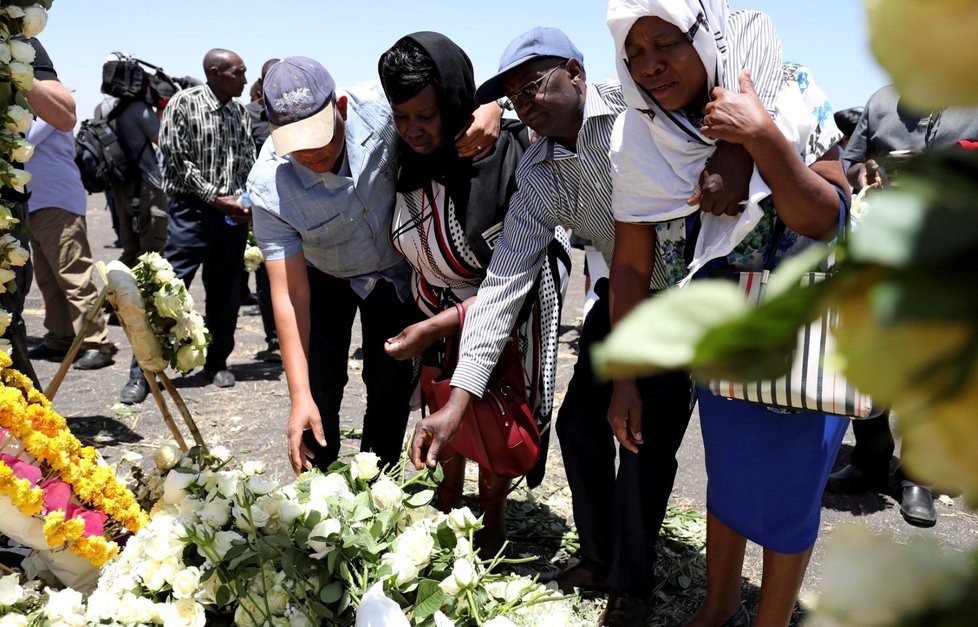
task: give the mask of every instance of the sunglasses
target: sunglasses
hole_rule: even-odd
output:
[[[539,92],[544,82],[556,71],[565,67],[567,63],[566,62],[546,72],[540,77],[523,85],[515,94],[507,95],[501,105],[504,109],[512,111],[519,107],[522,102],[532,100]]]

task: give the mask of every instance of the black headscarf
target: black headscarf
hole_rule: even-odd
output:
[[[463,229],[466,240],[483,267],[487,267],[492,251],[482,234],[502,221],[508,207],[509,198],[515,190],[515,169],[528,143],[523,125],[505,119],[493,154],[479,161],[459,157],[455,148],[455,135],[468,124],[476,108],[474,75],[471,61],[464,51],[449,38],[439,33],[423,31],[411,34],[399,40],[395,46],[405,40],[414,41],[432,61],[437,73],[436,89],[443,126],[442,147],[430,155],[418,155],[401,139],[400,153],[400,168],[396,191],[404,193],[422,189],[431,179],[443,184],[454,205],[457,218]]]

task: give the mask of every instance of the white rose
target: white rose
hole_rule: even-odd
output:
[[[493,618],[488,621],[483,623],[483,627],[516,627],[516,624],[509,619],[504,616],[498,616]]]
[[[36,52],[33,46],[29,42],[13,39],[8,41],[12,60],[30,64],[34,62],[36,56]]]
[[[154,277],[154,282],[160,285],[168,284],[176,278],[175,272],[173,270],[169,265],[156,270]]]
[[[471,559],[475,554],[472,546],[467,537],[463,536],[457,539],[457,543],[453,551],[454,558],[467,558]]]
[[[114,618],[118,612],[119,608],[120,600],[116,594],[100,588],[95,591],[88,597],[87,606],[86,617],[89,623],[99,623],[103,620],[110,620]]]
[[[231,452],[227,447],[220,445],[210,448],[210,455],[219,461],[225,463],[229,461],[231,457]]]
[[[15,141],[11,150],[11,157],[16,161],[20,163],[25,163],[31,158],[34,152],[34,145],[22,139]]]
[[[164,604],[159,613],[165,627],[204,627],[206,624],[206,618],[204,606],[189,598],[182,598],[173,603]]]
[[[268,592],[266,598],[269,608],[272,614],[280,615],[284,614],[290,599],[288,592],[280,585],[274,585]]]
[[[319,522],[310,532],[309,537],[305,545],[314,552],[310,556],[316,559],[321,559],[334,549],[334,543],[327,541],[330,536],[340,533],[341,529],[341,525],[339,521],[333,518],[329,518]]]
[[[448,525],[457,532],[462,533],[466,533],[470,530],[479,528],[481,526],[478,520],[467,507],[452,509],[448,516]]]
[[[31,38],[36,37],[45,28],[48,16],[46,10],[37,4],[23,9],[24,12],[22,30],[24,37]]]
[[[153,294],[153,303],[157,311],[161,316],[175,320],[179,318],[183,312],[183,308],[181,300],[179,296],[175,294],[167,294],[160,291]]]
[[[137,596],[131,593],[126,593],[121,599],[119,604],[118,613],[114,618],[120,623],[126,624],[131,623],[154,623],[159,616],[159,611],[153,601],[147,597]]]
[[[12,170],[8,177],[8,184],[17,191],[22,193],[25,191],[25,187],[30,181],[32,177],[31,173],[23,170]]]
[[[176,358],[176,368],[183,373],[187,373],[204,364],[206,357],[206,350],[203,350],[193,345],[184,345],[178,350]]]
[[[458,595],[462,591],[474,587],[478,581],[478,577],[476,571],[471,562],[463,559],[459,559],[454,562],[452,573],[442,581],[439,585],[443,592],[452,596]]]
[[[162,563],[174,555],[178,555],[183,551],[184,543],[175,535],[167,533],[156,533],[142,544],[143,551],[150,560],[158,563]],[[182,526],[173,528],[175,532],[178,528],[182,533]]]
[[[21,614],[8,614],[0,617],[0,627],[26,627],[30,624],[27,617]]]
[[[165,444],[158,449],[154,455],[154,461],[158,467],[164,470],[168,470],[174,467],[180,459],[182,455],[178,448],[169,444]]]
[[[9,312],[4,310],[0,310],[0,335],[4,334],[12,320],[12,314]]]
[[[271,479],[267,479],[258,474],[250,476],[247,483],[249,489],[256,495],[266,495],[277,487],[277,483]]]
[[[353,479],[361,479],[365,481],[369,481],[376,477],[380,472],[379,467],[379,458],[375,453],[369,452],[362,452],[355,455],[351,467],[351,475]]]
[[[7,107],[6,114],[8,120],[5,124],[6,128],[21,133],[26,133],[29,129],[35,117],[32,112],[18,105],[12,105]]]
[[[390,552],[383,555],[382,559],[382,563],[390,567],[397,586],[402,587],[412,582],[418,578],[419,574],[419,568],[410,558],[403,554],[395,552]]]
[[[260,507],[251,507],[250,510],[237,506],[234,506],[233,511],[236,525],[242,530],[249,531],[265,526],[268,522],[270,517],[269,513]]]
[[[17,61],[11,61],[7,66],[10,73],[10,79],[17,87],[23,90],[28,91],[33,88],[33,83],[34,75],[32,66],[28,63]]]
[[[282,501],[278,505],[278,517],[281,522],[288,525],[295,521],[303,512],[303,507],[295,502],[287,499]]]
[[[265,469],[264,463],[262,461],[254,460],[250,460],[242,463],[242,473],[246,476],[250,476],[263,473]]]
[[[234,531],[219,531],[215,534],[213,543],[215,552],[218,558],[222,560],[228,551],[236,544],[240,544],[245,542],[245,538],[240,534]]]
[[[328,475],[317,475],[312,478],[309,484],[310,500],[325,501],[332,497],[337,496],[349,499],[353,499],[353,494],[345,478],[339,474],[330,474]]]
[[[5,268],[0,267],[0,285],[5,285],[14,279],[16,275],[11,269]],[[6,289],[1,289],[0,293],[3,293],[7,291]]]
[[[25,16],[24,9],[18,6],[11,6],[6,8],[6,14],[10,17],[14,19],[19,19]]]
[[[220,577],[215,573],[202,583],[196,598],[199,602],[205,605],[216,605],[216,598],[217,592],[221,585]]]
[[[224,496],[228,498],[232,498],[236,495],[238,485],[241,475],[240,471],[231,470],[221,471],[216,473],[217,477],[217,490]]]
[[[85,625],[84,607],[82,593],[68,588],[60,591],[49,591],[48,600],[44,608],[43,613],[52,623],[66,626]]]
[[[25,598],[24,590],[19,584],[19,575],[15,573],[0,578],[0,606],[11,606],[19,602]]]
[[[12,60],[12,56],[11,52],[10,47],[7,41],[0,41],[0,64],[7,64]]]
[[[455,627],[455,623],[446,615],[439,609],[433,616],[435,627]],[[484,623],[485,625],[490,623]]]
[[[244,257],[244,264],[246,272],[255,272],[260,267],[264,260],[261,250],[256,246],[249,246],[245,248]]]
[[[13,266],[18,266],[16,267],[24,266],[30,258],[30,254],[28,250],[18,244],[9,248],[6,252],[7,261]]]
[[[230,503],[226,499],[215,498],[204,505],[197,513],[198,518],[204,523],[211,527],[219,528],[224,526],[228,522],[231,511]]]
[[[173,579],[172,584],[173,596],[178,599],[184,599],[192,597],[197,591],[199,587],[201,574],[198,568],[192,566],[177,572]]]
[[[314,625],[302,611],[297,610],[288,617],[290,627],[314,627]]]
[[[430,559],[431,553],[434,548],[434,541],[430,534],[425,529],[412,526],[407,529],[393,542],[394,551],[407,557],[415,564],[420,567],[427,565]]]
[[[178,504],[187,494],[186,489],[196,481],[198,476],[196,473],[188,472],[179,472],[174,470],[168,473],[164,481],[163,494],[163,501],[169,504]]]
[[[139,563],[137,569],[137,575],[146,589],[152,592],[160,591],[166,584],[166,579],[161,567],[161,563],[150,560],[146,560]]]
[[[20,220],[14,217],[9,207],[0,204],[0,230],[9,230],[14,225],[20,222]]]
[[[382,510],[393,509],[399,506],[405,497],[404,493],[398,485],[387,476],[383,476],[371,486],[370,491],[372,501],[375,507]]]

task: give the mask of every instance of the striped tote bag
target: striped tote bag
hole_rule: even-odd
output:
[[[788,373],[778,379],[745,383],[717,380],[710,381],[709,386],[712,392],[718,396],[758,403],[788,410],[804,410],[849,417],[853,419],[866,419],[880,414],[882,410],[870,396],[861,393],[846,381],[844,376],[829,364],[826,357],[835,351],[835,342],[831,331],[837,320],[837,313],[830,310],[799,329],[797,345],[792,365]],[[763,300],[770,271],[765,270],[758,272],[739,272],[739,284],[754,307]],[[803,285],[810,285],[830,276],[823,272],[809,272],[802,278]]]

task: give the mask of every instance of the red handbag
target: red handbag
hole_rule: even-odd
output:
[[[515,337],[511,337],[505,346],[482,397],[473,400],[463,417],[458,430],[450,443],[459,454],[478,463],[482,467],[501,477],[512,478],[524,475],[536,465],[540,452],[540,435],[535,419],[526,399],[522,360],[515,344]],[[447,350],[441,367],[427,366],[422,367],[420,382],[426,405],[432,413],[447,404],[451,392],[450,378],[457,358],[455,351]],[[460,320],[459,334],[464,323],[464,307],[456,305]]]

